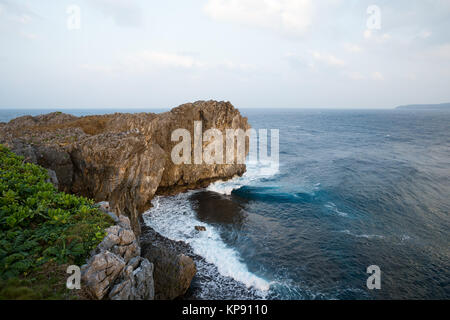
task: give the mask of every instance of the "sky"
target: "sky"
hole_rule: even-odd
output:
[[[167,108],[194,101],[211,99],[229,101],[238,108],[390,108],[407,104],[450,102],[450,0],[169,0],[165,1],[139,0],[0,0],[0,109],[26,108]]]

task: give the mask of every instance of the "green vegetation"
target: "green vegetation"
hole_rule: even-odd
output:
[[[85,263],[90,251],[100,243],[105,235],[105,229],[113,223],[110,217],[97,209],[92,200],[60,192],[48,181],[48,175],[46,169],[36,165],[24,162],[23,158],[12,153],[0,144],[0,299],[54,299],[77,298],[76,293],[66,289],[65,282],[68,276],[65,272],[67,266],[73,264],[80,266]]]

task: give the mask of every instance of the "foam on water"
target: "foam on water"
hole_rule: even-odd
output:
[[[336,204],[332,202],[327,202],[329,203],[325,204],[325,207],[335,213],[342,217],[348,217],[348,213],[341,211],[337,208]]]
[[[204,223],[198,220],[189,200],[189,198],[195,191],[185,193],[169,197],[156,197],[153,202],[154,207],[144,214],[144,219],[145,223],[163,236],[172,240],[188,243],[192,248],[194,253],[202,257],[209,263],[215,265],[221,275],[229,277],[244,284],[249,288],[253,288],[259,291],[263,294],[269,290],[270,283],[249,271],[246,265],[242,262],[238,252],[224,243],[216,227]],[[195,230],[195,226],[205,226],[206,232],[199,232]]]
[[[261,179],[266,179],[274,176],[279,173],[279,164],[272,162],[247,162],[247,170],[242,177],[236,177],[228,181],[218,181],[208,186],[207,190],[218,193],[226,195],[231,195],[232,191],[236,190],[244,186],[250,186],[254,184]]]
[[[349,230],[342,230],[341,232],[355,237],[358,238],[375,239],[383,239],[386,238],[382,235],[372,234],[355,234],[353,233]]]

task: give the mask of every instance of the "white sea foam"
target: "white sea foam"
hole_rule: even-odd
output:
[[[201,256],[208,262],[215,265],[221,275],[229,277],[244,284],[249,288],[252,287],[263,292],[267,292],[270,286],[269,282],[250,272],[245,264],[243,263],[237,251],[227,246],[222,240],[218,231],[214,226],[208,225],[198,220],[189,200],[190,195],[196,191],[194,191],[169,197],[156,197],[153,201],[154,207],[144,214],[144,219],[146,224],[162,235],[172,240],[188,243],[192,248],[195,254]],[[205,226],[206,232],[199,232],[195,230],[195,226]]]
[[[215,192],[226,195],[230,195],[234,189],[236,190],[244,186],[248,186],[253,184],[261,179],[266,179],[274,176],[279,173],[279,167],[278,163],[270,162],[247,162],[247,170],[241,178],[237,176],[231,180],[225,181],[218,181],[208,186],[207,190]]]
[[[369,234],[355,234],[351,232],[348,230],[344,230],[340,232],[353,236],[357,238],[375,239],[384,239],[384,237],[383,235]]]
[[[344,217],[348,217],[348,213],[341,211],[337,208],[336,204],[335,204],[332,202],[328,202],[325,206],[326,208],[332,211],[340,216]]]

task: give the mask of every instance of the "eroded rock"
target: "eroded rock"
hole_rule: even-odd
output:
[[[131,300],[141,300],[154,299],[153,264],[146,259],[141,257],[141,249],[138,243],[136,236],[131,228],[130,221],[127,217],[120,215],[117,218],[117,224],[111,227],[106,230],[107,234],[103,240],[91,254],[92,256],[82,268],[82,279],[85,286],[90,295],[96,299]],[[98,204],[104,210],[108,210],[109,205],[106,201]]]
[[[193,137],[194,121],[201,121],[204,130],[214,128],[224,131],[228,129],[249,129],[247,121],[229,102],[199,101],[182,105],[162,114],[143,113],[135,114],[115,114],[96,116],[77,117],[59,112],[34,117],[28,116],[20,117],[0,126],[0,143],[7,145],[12,151],[23,156],[29,161],[40,165],[55,172],[60,190],[81,195],[100,201],[110,201],[111,211],[123,213],[130,218],[133,230],[138,235],[140,231],[139,216],[151,206],[151,201],[155,193],[175,193],[182,190],[203,187],[216,180],[225,180],[245,173],[245,164],[209,164],[194,165],[184,164],[176,165],[170,159],[171,150],[178,142],[171,142],[171,133],[176,129],[187,129]]]
[[[155,288],[155,299],[160,300],[172,300],[185,294],[190,285],[192,280],[196,273],[196,266],[193,260],[189,257],[183,254],[180,254],[169,248],[161,245],[155,246],[150,244],[142,255],[155,265],[153,277]]]
[[[101,300],[107,293],[124,268],[126,264],[124,260],[116,255],[108,251],[104,251],[93,256],[82,268],[82,279],[89,293],[95,298]]]
[[[141,257],[133,257],[128,264],[112,289],[109,294],[109,299],[114,300],[154,300],[153,268],[153,264],[148,261],[148,260]]]

